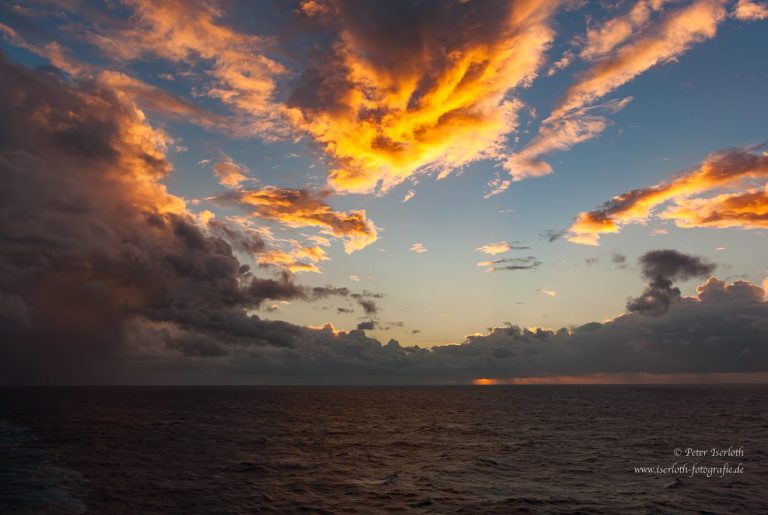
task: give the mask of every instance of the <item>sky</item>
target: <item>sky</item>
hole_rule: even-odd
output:
[[[768,102],[768,3],[745,0],[530,1],[460,0],[355,2],[308,0],[291,2],[34,0],[0,5],[0,199],[0,367],[6,382],[229,383],[458,383],[766,380],[768,371],[768,238]]]

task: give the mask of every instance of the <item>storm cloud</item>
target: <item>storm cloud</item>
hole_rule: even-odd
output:
[[[173,140],[162,131],[149,125],[139,108],[94,79],[67,84],[51,70],[30,71],[10,63],[0,54],[0,207],[0,308],[3,312],[0,368],[7,378],[32,375],[47,376],[51,369],[80,377],[92,361],[107,362],[122,351],[126,323],[138,317],[156,321],[182,321],[193,326],[208,311],[235,312],[261,307],[263,301],[311,297],[287,272],[269,277],[257,277],[233,255],[233,246],[249,253],[263,252],[266,244],[254,235],[244,235],[226,224],[214,223],[205,232],[188,212],[184,200],[169,193],[162,182],[173,170],[164,153]],[[197,353],[211,354],[196,343]]]
[[[667,311],[671,303],[680,298],[681,293],[679,288],[673,286],[673,280],[686,280],[698,277],[706,277],[714,271],[716,265],[702,261],[699,257],[687,255],[674,250],[667,249],[649,251],[639,258],[643,276],[651,282],[640,297],[630,299],[627,303],[627,309],[631,312],[638,312],[653,315],[660,315]]]

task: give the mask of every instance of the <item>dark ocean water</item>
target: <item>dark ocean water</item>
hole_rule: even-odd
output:
[[[160,513],[347,512],[521,513],[768,513],[768,388],[759,386],[665,387],[600,386],[504,387],[135,387],[0,389],[0,513],[114,513],[137,514]],[[743,473],[672,473],[635,474],[634,466],[721,465],[743,466]],[[674,457],[674,450],[726,448],[743,450],[743,457]]]

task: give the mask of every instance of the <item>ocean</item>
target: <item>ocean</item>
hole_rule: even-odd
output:
[[[48,387],[0,389],[0,512],[4,514],[168,514],[185,513],[237,514],[261,512],[362,513],[757,513],[768,513],[768,386],[498,386],[308,387]]]

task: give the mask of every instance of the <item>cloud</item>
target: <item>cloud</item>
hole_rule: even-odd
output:
[[[357,330],[374,330],[376,326],[375,322],[372,320],[368,321],[365,321],[357,324]]]
[[[640,297],[630,299],[627,303],[627,310],[655,316],[665,313],[673,301],[680,298],[680,290],[672,285],[674,280],[686,280],[697,277],[706,277],[714,271],[715,265],[704,262],[701,258],[684,254],[674,250],[654,250],[646,253],[639,258],[643,276],[651,282]]]
[[[549,229],[551,230],[546,230],[540,233],[539,237],[551,243],[555,242],[563,237],[565,231],[559,230]]]
[[[220,184],[229,188],[237,188],[244,182],[254,180],[248,177],[250,172],[247,167],[241,164],[237,163],[234,160],[229,159],[214,164],[213,169],[214,173],[218,179]]]
[[[476,250],[489,255],[494,255],[507,252],[511,250],[512,246],[508,242],[504,241],[499,242],[486,244],[474,250]]]
[[[213,80],[204,90],[205,95],[219,100],[232,108],[240,120],[234,131],[254,135],[268,140],[286,135],[285,107],[275,99],[277,78],[289,73],[285,66],[266,56],[267,42],[263,37],[236,32],[219,22],[225,12],[215,3],[190,3],[177,0],[151,1],[147,0],[130,0],[126,3],[132,8],[130,23],[118,22],[103,24],[85,36],[89,41],[102,49],[107,56],[120,61],[133,60],[149,56],[163,58],[175,63],[195,65],[203,61],[208,68],[207,72]]]
[[[626,262],[627,258],[625,255],[618,253],[613,253],[611,257],[611,261],[619,268],[626,268]]]
[[[235,203],[248,210],[251,215],[266,220],[275,221],[290,227],[319,227],[325,235],[343,239],[345,252],[349,254],[366,247],[377,240],[377,229],[374,223],[367,219],[365,210],[342,212],[335,211],[325,201],[331,192],[282,188],[267,186],[259,189],[244,189],[225,193],[219,197],[220,201]]]
[[[418,242],[413,244],[410,248],[411,251],[417,253],[423,253],[428,252],[428,250],[423,243]]]
[[[333,160],[328,182],[335,190],[359,193],[388,190],[416,173],[435,171],[442,176],[477,159],[496,158],[507,134],[514,130],[521,102],[509,96],[511,91],[532,82],[544,60],[544,54],[554,34],[548,24],[557,2],[431,2],[363,5],[334,1],[323,4],[332,15],[311,17],[332,37],[317,67],[305,70],[289,101],[295,125],[309,133]]]
[[[536,269],[541,265],[541,261],[532,256],[521,258],[508,258],[495,260],[483,261],[477,263],[477,267],[485,267],[485,272],[509,271],[528,270]]]
[[[768,201],[764,190],[747,189],[744,193],[724,194],[706,198],[691,198],[718,188],[732,188],[741,187],[745,181],[754,180],[764,181],[768,174],[768,155],[747,149],[729,149],[712,154],[697,167],[671,180],[650,187],[633,190],[617,196],[596,210],[579,214],[575,222],[568,230],[568,240],[575,243],[597,245],[601,234],[620,232],[621,226],[632,223],[646,223],[654,214],[654,210],[660,205],[671,202],[671,207],[656,216],[674,221],[678,227],[724,227],[757,228],[766,227],[766,213],[768,209]]]
[[[672,61],[685,52],[693,45],[714,37],[718,24],[725,19],[724,1],[718,0],[697,0],[689,5],[667,13],[660,22],[638,36],[606,58],[599,61],[570,86],[551,117],[559,118],[570,112],[577,110],[597,100],[656,65]]]
[[[254,136],[268,141],[307,134],[324,150],[330,165],[327,186],[339,192],[385,192],[415,174],[435,172],[441,178],[470,163],[481,159],[504,159],[502,148],[517,125],[517,114],[524,104],[512,93],[531,84],[545,60],[544,54],[555,35],[549,24],[559,2],[525,0],[513,3],[498,0],[466,3],[431,1],[361,7],[351,2],[304,2],[292,20],[309,36],[308,49],[289,39],[243,33],[224,24],[225,8],[217,3],[188,4],[179,0],[128,0],[129,19],[112,19],[107,12],[85,31],[84,39],[102,50],[104,55],[118,62],[157,58],[184,65],[195,78],[194,94],[218,99],[231,109],[228,117],[212,115],[163,91],[117,72],[109,72],[109,80],[156,109],[241,136]],[[75,14],[75,7],[63,6],[62,10]],[[305,59],[310,50],[314,59]]]
[[[554,297],[556,296],[556,292],[553,288],[549,287],[545,287],[547,288],[537,289],[538,292],[550,297]]]
[[[320,269],[312,262],[307,260],[303,261],[294,253],[285,252],[281,250],[273,249],[259,254],[258,259],[259,266],[268,266],[273,265],[281,267],[294,273],[309,272],[320,273]]]
[[[627,13],[609,19],[595,27],[588,28],[585,44],[580,53],[581,58],[588,60],[593,60],[607,55],[630,38],[634,34],[646,27],[653,13],[663,9],[666,0],[637,0]]]
[[[406,194],[401,202],[404,203],[405,203],[412,199],[415,195],[415,191],[413,190],[409,190]]]
[[[71,65],[62,68],[71,74],[85,78],[93,78],[118,92],[128,100],[134,101],[144,109],[174,119],[191,121],[209,129],[226,130],[228,123],[225,117],[210,112],[180,97],[121,72],[110,70],[92,70],[88,68],[73,70]],[[51,59],[52,63],[59,68],[63,66],[57,59]],[[50,59],[50,55],[43,56]]]
[[[660,21],[645,28],[652,10],[661,10],[663,1],[645,2],[641,0],[635,4],[628,14],[608,21],[598,29],[588,31],[586,45],[581,55],[588,59],[600,58],[570,86],[548,118],[543,121],[536,136],[521,151],[511,154],[503,164],[515,182],[530,177],[539,177],[552,173],[552,167],[541,158],[552,152],[570,149],[574,145],[594,138],[602,133],[610,123],[604,114],[614,113],[623,108],[632,98],[613,100],[597,105],[591,105],[654,66],[675,60],[693,45],[714,37],[718,26],[725,18],[724,0],[699,0],[665,14]],[[637,36],[632,36],[639,28],[643,28]]]
[[[632,100],[632,96],[617,100],[609,101],[595,106],[585,107],[559,117],[551,117],[543,122],[538,133],[526,147],[519,152],[511,154],[502,166],[508,171],[513,181],[519,181],[527,178],[544,176],[552,173],[552,167],[541,158],[555,151],[567,150],[579,143],[592,139],[603,132],[611,124],[605,114],[613,114],[624,108]]]
[[[360,383],[469,383],[481,378],[493,378],[556,381],[565,376],[577,382],[600,376],[629,380],[639,376],[677,375],[704,381],[727,374],[738,381],[750,374],[765,373],[768,360],[768,309],[762,288],[744,281],[729,283],[711,278],[697,288],[697,295],[672,299],[667,312],[654,317],[632,312],[623,314],[606,323],[593,322],[569,329],[523,328],[510,324],[468,336],[458,344],[438,345],[428,349],[402,345],[394,339],[385,344],[363,334],[376,322],[362,321],[360,330],[340,331],[330,327],[311,329],[250,317],[211,321],[204,333],[210,350],[180,345],[174,340],[189,337],[173,327],[158,328],[156,323],[138,323],[136,341],[142,341],[144,355],[136,356],[137,364],[149,361],[148,355],[174,364],[162,374],[155,372],[151,377],[173,378],[181,371],[201,382]],[[205,362],[205,369],[194,366]]]
[[[363,309],[364,313],[368,315],[374,314],[378,313],[378,307],[374,301],[369,299],[361,299],[358,299],[358,302]]]
[[[688,228],[701,227],[754,229],[768,228],[768,184],[761,189],[749,189],[745,192],[732,194],[723,194],[708,198],[688,199],[684,198],[677,200],[675,204],[660,214],[660,218],[673,220],[678,227]]]
[[[232,313],[260,307],[266,300],[306,298],[306,290],[285,274],[259,279],[233,255],[233,245],[221,237],[237,232],[222,223],[209,231],[198,225],[181,198],[169,194],[162,182],[173,170],[164,153],[172,141],[164,132],[149,125],[143,113],[128,99],[95,81],[64,83],[58,75],[45,71],[30,71],[9,62],[0,53],[0,132],[4,137],[0,150],[0,232],[4,241],[0,249],[0,308],[17,323],[1,327],[0,370],[4,378],[45,377],[51,368],[75,381],[84,373],[109,374],[115,356],[124,350],[126,328],[135,318],[183,326],[214,311]],[[244,234],[234,245],[259,254],[265,242]],[[104,359],[102,368],[88,365]]]
[[[119,71],[111,70],[102,70],[76,59],[57,40],[38,44],[30,42],[15,30],[7,25],[0,23],[0,33],[10,44],[27,50],[48,60],[51,65],[78,79],[85,80],[96,80],[112,90],[124,100],[136,102],[143,108],[170,118],[187,120],[210,129],[225,130],[227,123],[226,117],[217,115],[173,94]]]
[[[768,18],[768,6],[764,3],[754,2],[750,0],[738,0],[732,12],[732,16],[740,20],[749,21],[759,21]]]
[[[558,71],[568,67],[572,62],[574,58],[574,54],[569,50],[564,52],[561,58],[554,62],[547,71],[546,75],[549,77],[555,75]]]

